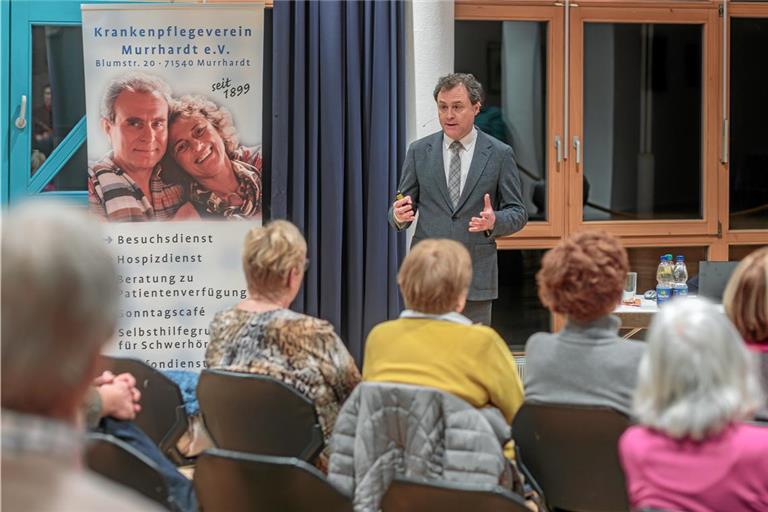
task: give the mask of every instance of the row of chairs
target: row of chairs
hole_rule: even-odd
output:
[[[305,462],[297,459],[263,456],[215,449],[205,453],[199,458],[195,476],[195,485],[201,507],[204,512],[268,510],[278,510],[286,512],[303,512],[313,510],[333,512],[352,512],[352,500],[332,486],[318,470]],[[387,512],[410,512],[435,510],[454,512],[472,510],[476,512],[528,512],[523,500],[518,496],[493,486],[474,486],[465,484],[428,482],[412,479],[396,479],[391,484],[382,501],[382,511]]]
[[[323,448],[322,434],[313,403],[292,388],[269,377],[216,370],[204,370],[199,378],[198,396],[205,426],[218,449],[206,452],[197,459],[194,481],[202,510],[234,510],[237,502],[248,504],[248,509],[283,510],[344,510],[350,499],[340,494],[310,463]],[[607,511],[628,510],[624,479],[616,448],[619,436],[629,425],[629,419],[612,409],[534,404],[525,404],[514,419],[513,434],[524,464],[541,487],[550,506],[573,511]],[[181,460],[174,446],[187,424],[178,387],[159,372],[136,360],[114,360],[113,371],[128,371],[135,375],[147,401],[136,422],[175,461]],[[494,510],[514,510],[522,504],[520,498],[500,490],[413,481],[399,481],[384,499],[390,510],[407,510],[405,503],[438,503],[443,496],[452,504],[470,503],[480,512],[484,503],[499,503]],[[88,463],[92,468],[137,490],[161,503],[167,502],[167,495],[151,475],[151,461],[139,460],[114,466],[128,468],[129,478],[123,478],[107,465],[120,457],[135,456],[128,446],[96,436]],[[448,504],[435,510],[464,510],[468,508],[447,508]],[[429,510],[433,507],[425,505],[412,510]],[[324,500],[329,503],[328,508],[316,506]]]
[[[155,442],[164,454],[177,464],[183,464],[187,459],[176,449],[176,444],[188,428],[189,424],[181,391],[176,383],[167,376],[138,359],[109,357],[103,356],[100,370],[109,370],[115,374],[130,373],[136,380],[136,386],[142,394],[142,408],[134,420],[135,424]]]
[[[311,462],[323,449],[323,434],[312,402],[286,384],[265,376],[217,370],[206,370],[201,373],[197,390],[197,395],[205,427],[217,447],[229,450],[280,456],[296,457]],[[189,426],[182,395],[176,383],[162,373],[137,359],[104,357],[102,367],[116,373],[131,373],[136,379],[137,387],[142,394],[142,408],[134,421],[160,448],[172,460],[179,465],[188,461],[177,451],[176,444]]]
[[[193,482],[201,512],[247,512],[255,510],[279,510],[283,512],[303,512],[313,510],[328,512],[352,512],[352,500],[329,483],[318,470],[306,462],[295,458],[265,456],[211,448],[198,458]],[[433,510],[448,512],[472,510],[476,512],[527,512],[525,502],[518,496],[494,486],[474,486],[465,484],[428,482],[411,479],[395,479],[385,495],[382,504],[383,511],[411,512]],[[88,466],[93,470],[136,491],[166,508],[172,510],[168,491],[156,465],[130,446],[111,436],[92,433],[86,459]]]

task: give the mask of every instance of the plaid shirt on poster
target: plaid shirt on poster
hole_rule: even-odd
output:
[[[111,156],[107,156],[88,168],[88,188],[89,208],[91,212],[111,221],[121,222],[155,220],[168,220],[173,218],[176,212],[186,201],[183,185],[177,184],[168,184],[163,181],[161,165],[156,166],[150,179],[151,198],[147,198],[135,181],[112,161]]]

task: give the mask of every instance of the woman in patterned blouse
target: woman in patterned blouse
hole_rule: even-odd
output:
[[[360,374],[351,356],[331,325],[326,321],[294,312],[288,308],[298,292],[305,272],[307,245],[299,230],[290,222],[278,220],[261,227],[251,229],[246,236],[243,251],[243,266],[248,288],[249,297],[236,306],[217,313],[211,323],[210,341],[205,354],[208,367],[267,375],[280,380],[293,387],[314,402],[326,442],[317,464],[323,470],[327,468],[328,444],[339,409],[360,380]]]

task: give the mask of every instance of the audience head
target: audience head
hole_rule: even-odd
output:
[[[639,367],[638,384],[635,395],[634,410],[639,422],[675,438],[703,439],[718,432],[732,422],[749,418],[760,405],[762,398],[757,375],[756,362],[740,340],[738,333],[724,314],[713,304],[702,298],[675,299],[660,309],[653,319],[648,336],[648,349]]]
[[[455,241],[444,239],[428,239],[420,242],[413,247],[402,263],[398,276],[398,284],[408,309],[430,314],[441,314],[463,310],[472,275],[471,261],[469,253],[463,245]]]
[[[74,419],[89,384],[96,375],[97,358],[102,347],[112,336],[117,322],[119,291],[113,257],[106,245],[99,225],[69,205],[31,202],[12,211],[3,218],[2,244],[2,407],[20,412],[69,420]]]
[[[725,290],[723,300],[726,313],[744,339],[751,342],[768,344],[768,247],[764,247],[748,255],[736,268]]]
[[[546,253],[542,260],[542,266],[536,276],[539,296],[543,304],[552,311],[566,315],[570,319],[582,322],[592,321],[611,312],[620,301],[629,265],[626,252],[617,238],[604,232],[582,232],[574,234],[560,242],[557,246]]]
[[[286,220],[275,220],[262,227],[253,228],[246,234],[242,256],[243,266],[249,293],[253,296],[263,297],[275,301],[288,304],[294,299],[300,287],[306,265],[307,243],[296,226]]]

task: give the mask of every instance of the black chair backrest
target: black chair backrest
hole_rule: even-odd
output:
[[[707,261],[700,261],[699,265],[698,284],[699,288],[698,292],[699,296],[706,297],[718,302],[722,302],[723,293],[732,273],[735,269],[739,262]]]
[[[612,409],[604,407],[525,403],[517,413],[513,422],[513,437],[520,451],[522,461],[543,490],[547,503],[551,506],[571,511],[614,512],[629,509],[624,476],[618,457],[618,439],[631,423],[626,416]]]
[[[112,436],[98,433],[89,433],[85,454],[85,463],[93,471],[107,478],[136,491],[167,508],[171,509],[167,485],[157,466],[153,461],[136,450],[128,444]]]
[[[135,377],[138,388],[142,394],[140,403],[142,407],[134,421],[137,426],[152,439],[169,458],[178,461],[180,456],[176,449],[176,443],[188,428],[188,421],[181,392],[177,384],[161,372],[153,368],[141,360],[129,358],[120,358],[103,356],[103,369],[107,369],[116,374],[128,372]]]
[[[395,479],[390,484],[382,500],[382,512],[419,512],[432,510],[444,512],[529,512],[524,500],[519,496],[497,486],[461,484],[453,482],[441,482],[410,479]]]
[[[313,511],[332,512],[352,512],[352,503],[350,499],[329,483],[317,469],[305,462],[295,458],[285,458],[241,453],[217,449],[211,449],[198,456],[194,477],[194,483],[201,512],[241,512],[264,511],[297,512]]]
[[[267,376],[219,370],[204,370],[201,374],[197,389],[197,395],[206,429],[216,446],[223,449],[257,454],[299,458],[311,462],[323,448],[323,436],[314,404],[302,394],[282,382]]]

